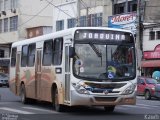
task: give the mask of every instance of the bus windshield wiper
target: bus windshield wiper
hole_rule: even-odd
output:
[[[94,44],[90,42],[89,44],[94,51],[98,57],[102,57],[102,53],[96,48]]]
[[[96,54],[97,56],[101,58],[101,67],[102,65],[102,54],[91,41],[89,44]]]

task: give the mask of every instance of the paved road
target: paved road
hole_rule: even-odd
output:
[[[1,114],[0,119],[3,118],[3,120],[5,120],[6,117],[10,117],[9,115],[13,115],[11,117],[18,118],[14,120],[41,120],[55,118],[56,120],[61,119],[67,119],[71,120],[80,119],[86,120],[90,119],[94,120],[98,120],[105,119],[103,120],[112,119],[118,119],[120,118],[125,120],[126,119],[132,120],[133,119],[137,120],[142,119],[149,119],[146,117],[150,117],[151,114],[152,115],[158,115],[156,116],[152,116],[156,119],[160,119],[160,100],[155,99],[151,100],[145,100],[144,97],[137,97],[137,104],[133,106],[129,105],[119,106],[116,107],[114,113],[110,114],[107,114],[102,107],[93,107],[73,108],[69,108],[68,107],[67,112],[61,113],[59,113],[53,110],[51,104],[49,103],[42,103],[31,104],[25,105],[20,103],[20,98],[11,93],[9,89],[7,88],[0,88],[1,101],[0,102],[0,112]],[[149,116],[147,116],[145,115],[149,115]]]

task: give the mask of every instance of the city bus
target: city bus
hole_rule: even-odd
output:
[[[116,105],[134,105],[136,102],[137,67],[136,52],[134,36],[130,31],[126,30],[112,28],[100,27],[77,27],[52,33],[37,37],[24,40],[13,43],[11,47],[11,56],[9,85],[12,92],[21,97],[21,103],[28,103],[32,100],[51,102],[55,110],[60,112],[65,111],[66,107],[73,106],[100,106],[104,107],[104,110],[108,112],[113,112]]]

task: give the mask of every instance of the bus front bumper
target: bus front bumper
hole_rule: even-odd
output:
[[[73,90],[71,92],[71,98],[70,105],[73,106],[79,105],[92,106],[98,106],[113,105],[135,105],[136,103],[136,93],[134,93],[127,95],[92,95],[84,94],[80,94]]]

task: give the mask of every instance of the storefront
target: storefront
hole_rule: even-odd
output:
[[[145,76],[153,77],[152,76],[153,72],[156,71],[160,71],[160,45],[157,45],[153,51],[144,51],[143,54],[143,60],[141,62],[141,71],[144,75]]]

